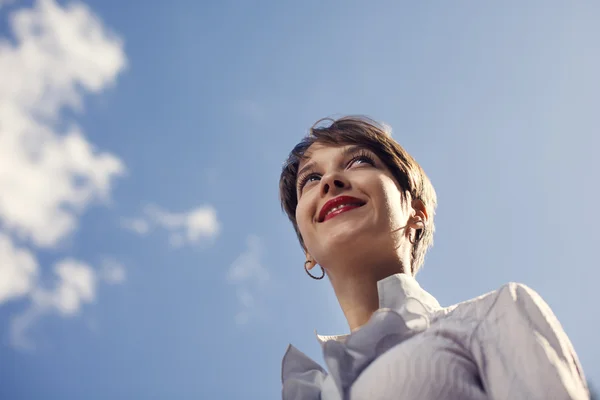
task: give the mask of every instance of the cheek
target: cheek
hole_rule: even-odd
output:
[[[314,227],[312,223],[311,215],[307,209],[299,206],[296,211],[296,222],[298,230],[299,231],[305,246],[308,251],[312,254],[315,249],[313,245],[315,241],[315,236]]]
[[[304,239],[307,232],[307,228],[311,220],[311,216],[309,208],[306,203],[307,202],[302,201],[298,203],[296,210],[296,221],[301,234]]]
[[[385,210],[390,221],[394,224],[400,222],[403,217],[404,213],[404,203],[401,192],[397,186],[394,181],[386,181],[383,185],[383,201],[385,205]]]

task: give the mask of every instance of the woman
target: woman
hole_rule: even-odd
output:
[[[292,223],[306,255],[305,270],[313,279],[329,278],[351,330],[350,335],[318,336],[329,372],[290,345],[284,357],[282,372],[283,400],[312,399],[588,399],[589,393],[578,359],[568,338],[547,304],[531,288],[511,282],[496,291],[450,307],[441,307],[434,297],[422,289],[414,278],[422,264],[433,239],[436,196],[433,186],[418,163],[374,121],[361,117],[345,117],[331,122],[329,126],[315,126],[293,150],[284,166],[280,180],[281,203]]]

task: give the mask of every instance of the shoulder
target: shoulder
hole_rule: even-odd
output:
[[[582,368],[574,349],[563,327],[549,306],[535,290],[523,284],[511,282],[488,294],[481,297],[481,301],[485,303],[485,316],[479,321],[472,335],[471,348],[474,354],[479,354],[479,360],[509,360],[511,367],[516,369],[526,365],[533,377],[546,376],[543,374],[551,374],[567,384],[574,384],[587,390]],[[541,373],[534,372],[533,364]]]
[[[457,316],[461,315],[471,320],[481,321],[491,318],[496,320],[500,318],[504,319],[514,317],[521,316],[548,319],[555,319],[553,313],[548,305],[536,291],[522,283],[510,282],[501,286],[497,289],[445,309],[445,314],[451,313]]]
[[[493,291],[461,304],[470,306],[463,311],[476,316],[478,330],[480,334],[486,331],[493,336],[499,330],[515,333],[524,328],[537,331],[543,335],[562,332],[563,328],[548,304],[535,290],[522,283],[510,282]]]
[[[535,290],[522,283],[510,282],[503,285],[497,289],[472,299],[460,303],[452,307],[462,307],[466,306],[475,307],[488,310],[492,308],[501,307],[505,307],[526,306],[529,302],[546,304],[539,294]]]
[[[505,311],[509,310],[521,314],[533,316],[542,314],[547,316],[553,314],[549,306],[537,292],[528,286],[521,283],[511,282],[502,286],[495,291],[489,302],[489,312],[493,312],[496,310],[501,310]]]

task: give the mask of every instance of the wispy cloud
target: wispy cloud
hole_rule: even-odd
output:
[[[15,319],[11,330],[15,339],[40,315],[52,309],[64,316],[76,315],[83,303],[91,302],[95,298],[96,276],[94,270],[83,262],[67,258],[54,265],[56,284],[52,292],[39,286],[45,271],[39,267],[35,254],[36,248],[54,248],[76,230],[80,216],[91,204],[109,200],[113,181],[124,173],[125,168],[118,156],[96,150],[76,123],[63,117],[63,110],[70,109],[80,113],[83,109],[83,96],[87,93],[98,93],[114,83],[117,76],[127,65],[122,40],[107,31],[98,18],[84,4],[72,3],[63,7],[52,0],[39,0],[30,8],[16,9],[9,17],[13,40],[0,39],[0,77],[11,77],[0,80],[0,303],[23,297],[31,299],[30,310]]]
[[[144,217],[136,218],[123,219],[121,223],[122,227],[140,235],[145,235],[155,228],[161,228],[168,232],[170,245],[174,247],[180,247],[186,244],[196,244],[208,239],[215,238],[220,233],[221,227],[215,208],[208,205],[201,206],[185,212],[173,212],[162,209],[155,205],[150,205],[144,208]]]
[[[18,298],[27,295],[35,286],[39,269],[37,261],[32,253],[28,250],[16,247],[10,237],[0,232],[0,304],[10,300]]]
[[[270,280],[270,276],[269,272],[262,262],[262,258],[264,251],[264,246],[261,239],[254,235],[250,235],[246,241],[246,249],[234,261],[231,265],[227,273],[227,281],[235,287],[239,308],[235,316],[235,320],[237,324],[244,324],[248,322],[251,316],[261,311],[258,307],[258,300],[257,298]]]
[[[53,309],[66,316],[70,316],[76,314],[80,309],[82,304],[92,302],[95,298],[97,278],[95,271],[87,264],[77,260],[71,259],[66,259],[56,263],[53,269],[56,276],[56,285],[51,291],[44,288],[36,288],[32,295],[34,305],[43,309]]]
[[[101,263],[100,278],[108,284],[119,284],[123,283],[126,279],[126,270],[123,264],[116,260],[112,259],[106,259]]]
[[[64,317],[71,317],[78,314],[83,304],[93,302],[96,296],[97,277],[93,268],[85,263],[72,259],[65,259],[54,265],[55,283],[53,289],[48,289],[40,285],[34,288],[30,294],[31,304],[27,310],[13,319],[11,329],[11,344],[16,347],[27,350],[34,350],[34,344],[27,336],[27,331],[39,317],[52,313],[56,313]]]
[[[121,226],[125,229],[133,232],[141,236],[147,235],[150,231],[150,223],[148,220],[141,218],[123,218],[121,221]]]
[[[6,270],[11,272],[11,267],[16,266],[27,273],[18,279],[1,280],[13,284],[0,286],[0,299],[5,301],[15,298],[26,296],[31,300],[25,312],[13,317],[10,329],[10,342],[14,347],[24,350],[33,350],[35,346],[33,340],[28,337],[28,331],[41,316],[55,314],[64,317],[72,317],[79,314],[83,305],[89,303],[93,303],[96,299],[97,286],[101,282],[114,285],[123,283],[126,278],[126,271],[123,265],[115,260],[107,259],[102,262],[99,268],[94,268],[88,264],[71,258],[64,259],[54,264],[53,271],[54,278],[49,282],[42,281],[38,275],[38,265],[33,253],[21,248],[16,248],[8,241],[0,235],[0,278],[4,278]]]

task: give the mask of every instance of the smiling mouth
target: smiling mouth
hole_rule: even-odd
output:
[[[320,213],[319,217],[318,222],[324,222],[333,218],[341,214],[354,209],[361,207],[367,203],[359,199],[353,197],[347,196],[340,196],[327,202],[323,207]]]
[[[361,207],[365,204],[358,204],[354,203],[356,204],[348,204],[336,207],[327,213],[321,222],[324,222],[337,216],[343,213],[351,210],[357,208]]]

